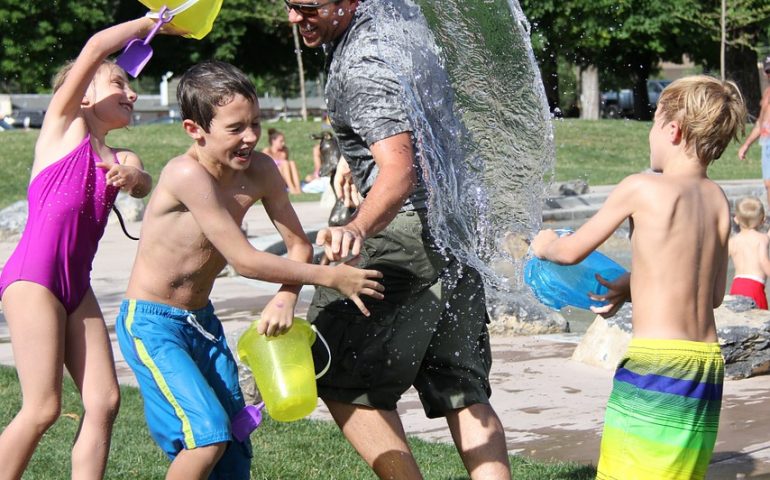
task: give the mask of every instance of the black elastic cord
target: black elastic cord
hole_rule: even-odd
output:
[[[129,238],[138,242],[139,238],[135,237],[128,233],[128,232],[125,225],[124,220],[120,212],[114,204],[112,208],[118,219],[121,227],[125,235]]]

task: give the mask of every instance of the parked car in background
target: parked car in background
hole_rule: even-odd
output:
[[[634,112],[634,97],[632,89],[623,89],[615,91],[606,91],[601,93],[601,113],[603,118],[623,118],[633,116]],[[673,81],[670,80],[647,80],[647,88],[650,108],[653,110],[657,107],[657,102],[663,89]]]
[[[182,123],[182,118],[179,116],[175,116],[165,115],[166,116],[155,117],[137,120],[132,123],[136,126],[141,125],[166,124]]]
[[[17,128],[40,128],[43,122],[45,111],[40,110],[23,109],[25,110],[14,110],[10,116],[13,120],[12,125]]]
[[[13,130],[15,127],[4,118],[0,118],[0,131]]]

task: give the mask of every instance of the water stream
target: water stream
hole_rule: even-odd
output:
[[[553,132],[542,83],[529,40],[529,26],[516,0],[396,0],[360,3],[359,8],[376,9],[375,19],[397,15],[399,28],[385,28],[393,22],[378,22],[379,36],[399,45],[398,54],[384,57],[386,62],[398,67],[394,70],[415,72],[412,78],[400,78],[406,98],[424,178],[428,187],[431,226],[442,246],[462,261],[473,266],[483,274],[491,304],[490,310],[508,310],[530,295],[522,290],[520,266],[508,254],[504,241],[511,233],[526,237],[541,224],[543,195],[554,164]]]

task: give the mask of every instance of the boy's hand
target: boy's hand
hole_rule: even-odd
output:
[[[608,288],[608,292],[603,295],[597,295],[589,294],[589,297],[594,300],[607,302],[606,306],[598,307],[591,306],[590,308],[593,313],[600,315],[604,318],[609,318],[616,314],[618,310],[622,307],[625,302],[631,300],[630,285],[630,273],[623,274],[611,283],[597,273],[595,277],[600,284]]]
[[[258,333],[268,336],[277,336],[286,333],[293,326],[294,310],[296,303],[296,295],[293,299],[286,295],[280,293],[270,300],[261,313],[261,317],[257,325],[257,329]]]
[[[559,238],[559,236],[553,229],[544,229],[539,232],[532,241],[530,245],[530,249],[535,256],[539,258],[546,258],[546,253],[548,246]]]
[[[365,270],[353,267],[345,263],[332,267],[333,277],[331,284],[332,288],[337,290],[347,297],[351,299],[363,314],[368,317],[370,313],[359,296],[366,295],[378,300],[382,300],[385,296],[380,292],[384,292],[384,286],[375,280],[383,277],[382,273],[376,270]],[[349,261],[349,264],[359,259],[355,258]]]
[[[330,261],[339,261],[351,255],[356,258],[360,253],[364,238],[363,234],[356,228],[350,224],[344,226],[323,228],[317,233],[316,240],[316,244],[324,247],[325,255]]]

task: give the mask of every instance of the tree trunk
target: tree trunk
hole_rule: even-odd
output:
[[[633,75],[634,81],[633,89],[634,111],[634,117],[639,120],[651,120],[653,116],[653,111],[650,104],[647,86],[647,82],[650,70],[650,62],[640,60],[635,66]]]
[[[590,66],[580,70],[580,87],[581,91],[580,100],[581,104],[580,113],[580,119],[598,120],[600,111],[600,101],[599,86],[598,69],[594,66]]]
[[[560,108],[558,68],[558,64],[556,52],[548,46],[544,52],[544,57],[541,62],[541,74],[545,92],[546,98],[548,102],[550,111],[555,117],[563,117],[563,110]]]
[[[726,79],[734,81],[738,86],[743,96],[746,107],[752,117],[758,116],[761,96],[759,73],[757,66],[757,55],[753,50],[745,46],[733,45],[728,45],[726,53]]]
[[[298,31],[298,28],[296,24],[292,24],[292,30],[298,67],[301,99],[301,115],[303,120],[307,121],[307,103],[305,87],[304,67],[302,59],[301,48]]]
[[[557,48],[551,41],[550,37],[546,35],[542,53],[538,60],[545,93],[551,114],[557,117],[563,117],[563,111],[560,106]],[[539,30],[543,32],[553,32],[553,20],[551,16],[546,16],[540,20]]]

